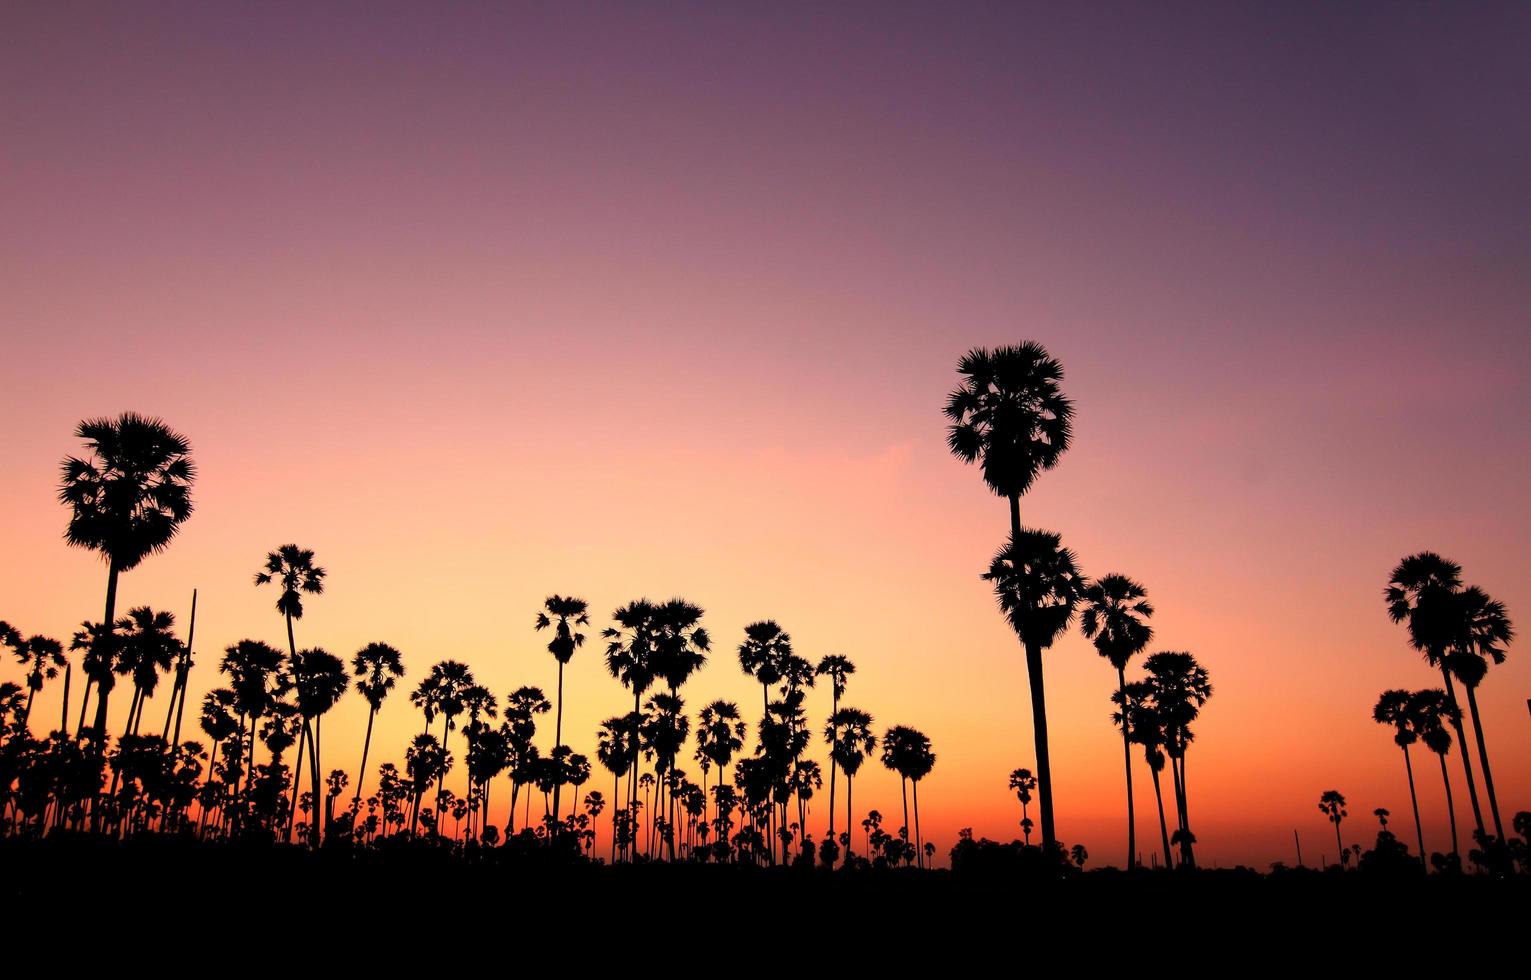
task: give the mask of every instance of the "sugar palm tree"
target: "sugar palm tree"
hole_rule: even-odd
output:
[[[1069,626],[1084,585],[1083,576],[1078,572],[1072,552],[1061,546],[1059,534],[1023,528],[994,558],[984,578],[992,583],[1001,609],[1024,647],[1030,688],[1043,845],[1050,856],[1056,848],[1042,655]]]
[[[11,648],[17,662],[28,669],[26,679],[27,695],[25,705],[20,717],[20,723],[24,726],[28,723],[35,694],[42,689],[45,680],[55,679],[59,675],[61,667],[67,674],[69,664],[60,642],[38,634],[25,639],[7,624],[0,623],[0,641]]]
[[[658,608],[647,599],[639,599],[615,610],[611,617],[616,625],[603,630],[602,635],[607,641],[606,662],[609,673],[633,693],[633,715],[641,715],[641,698],[655,679],[655,653],[658,637]],[[637,785],[639,746],[639,734],[636,725],[630,732],[630,751],[634,761],[630,771],[627,796],[629,810],[636,811],[638,791]]]
[[[241,717],[241,738],[248,732],[248,749],[244,759],[247,785],[254,774],[254,747],[258,723],[291,688],[291,680],[287,670],[287,658],[278,650],[260,641],[242,640],[226,649],[219,670],[230,678],[229,686],[235,697],[235,706]]]
[[[832,758],[847,775],[846,796],[847,794],[845,864],[849,866],[851,855],[851,834],[854,826],[852,796],[853,779],[866,757],[876,750],[877,739],[872,729],[873,720],[871,715],[858,709],[847,707],[838,710],[830,717],[824,731],[824,740],[829,745]]]
[[[1116,708],[1112,716],[1115,723],[1130,728],[1132,742],[1143,746],[1145,761],[1150,769],[1155,794],[1157,814],[1164,858],[1167,867],[1174,865],[1170,839],[1163,807],[1161,775],[1166,763],[1164,750],[1165,736],[1162,722],[1153,702],[1153,689],[1146,681],[1129,683],[1113,695],[1112,700]]]
[[[1446,698],[1451,708],[1450,719],[1460,745],[1467,743],[1447,657],[1462,635],[1460,616],[1463,606],[1456,596],[1461,587],[1461,566],[1428,550],[1405,557],[1394,569],[1384,595],[1390,617],[1396,622],[1407,623],[1411,646],[1424,654],[1429,665],[1441,670]],[[1485,829],[1469,753],[1464,749],[1461,758],[1477,832],[1484,833]]]
[[[920,868],[924,868],[926,864],[925,846],[920,826],[920,806],[918,789],[921,782],[932,771],[937,758],[934,752],[929,738],[917,730],[913,730],[914,734],[910,738],[908,774],[912,789],[915,826],[915,838],[917,859]]]
[[[653,618],[654,632],[654,647],[651,653],[654,676],[665,681],[672,695],[693,675],[705,665],[710,645],[710,637],[706,629],[699,624],[705,611],[700,607],[681,598],[672,598],[659,605]]]
[[[840,702],[846,691],[850,675],[855,673],[855,664],[847,657],[836,654],[829,654],[822,657],[816,668],[817,674],[830,678],[832,691],[832,715],[838,711]],[[837,765],[831,757],[831,770],[829,812],[829,838],[834,839],[835,798]]]
[[[1340,834],[1340,824],[1347,815],[1345,797],[1336,790],[1329,790],[1322,793],[1318,806],[1320,810],[1334,826],[1337,845],[1342,859],[1346,853]]]
[[[1451,853],[1460,854],[1458,833],[1452,789],[1446,762],[1452,743],[1452,739],[1449,728],[1459,728],[1459,711],[1443,689],[1423,689],[1411,694],[1410,708],[1414,725],[1419,730],[1420,738],[1431,751],[1437,754],[1442,777],[1453,844]]]
[[[720,699],[712,702],[704,707],[699,714],[696,736],[698,761],[704,761],[704,776],[710,766],[716,766],[719,772],[719,784],[726,783],[727,772],[735,754],[743,748],[747,727],[735,703]]]
[[[1461,682],[1466,691],[1484,783],[1497,836],[1502,842],[1505,838],[1475,692],[1491,665],[1503,664],[1506,658],[1504,647],[1513,639],[1514,630],[1503,603],[1493,599],[1478,587],[1469,587],[1456,594],[1455,621],[1457,636],[1446,659],[1446,665],[1451,675]]]
[[[174,634],[174,615],[167,611],[157,612],[146,606],[131,609],[127,617],[127,627],[118,644],[118,659],[113,668],[117,674],[132,678],[134,693],[124,734],[137,734],[144,704],[156,690],[160,673],[168,673],[185,648]]]
[[[128,412],[117,417],[83,420],[76,429],[76,437],[84,440],[88,453],[83,457],[67,457],[63,462],[59,499],[72,510],[65,537],[68,544],[98,552],[109,566],[100,656],[108,664],[114,659],[118,575],[137,567],[146,557],[164,550],[192,511],[191,486],[196,474],[186,439],[157,419]],[[100,744],[105,741],[109,686],[99,686],[93,738]]]
[[[589,623],[586,601],[579,598],[554,595],[545,599],[544,610],[537,614],[535,627],[538,631],[553,628],[554,634],[547,647],[558,663],[558,682],[554,745],[562,745],[561,728],[564,668],[570,661],[576,650],[583,645],[586,636],[576,628]],[[560,809],[561,783],[553,788],[553,819],[556,828]]]
[[[1190,724],[1197,719],[1201,708],[1214,693],[1208,673],[1188,652],[1162,652],[1153,654],[1145,663],[1151,700],[1163,733],[1164,750],[1169,759],[1176,796],[1179,829],[1171,840],[1179,839],[1181,848],[1180,863],[1186,867],[1195,867],[1193,847],[1195,839],[1189,827],[1186,758],[1188,746],[1195,738]]]
[[[310,845],[316,847],[322,843],[323,832],[318,814],[317,803],[322,794],[320,775],[323,771],[321,761],[322,716],[330,710],[346,692],[349,680],[344,662],[338,657],[318,648],[302,650],[292,658],[291,667],[296,703],[302,722],[302,729],[309,743],[310,783],[316,808],[309,835]],[[295,799],[298,792],[298,779],[301,775],[301,754],[293,788]]]
[[[612,799],[613,803],[620,798],[620,786],[622,778],[627,775],[634,761],[631,751],[631,729],[635,728],[639,720],[633,714],[609,717],[602,722],[597,737],[597,761],[613,776],[614,786]],[[619,840],[617,811],[613,808],[612,827],[611,861],[615,862]]]
[[[369,704],[368,722],[353,804],[359,803],[366,774],[366,767],[375,717],[382,704],[404,673],[400,651],[387,644],[374,642],[364,647],[353,656],[351,665],[357,691]]]
[[[745,638],[738,648],[738,653],[740,665],[745,674],[752,677],[762,685],[763,704],[769,712],[770,688],[781,681],[783,669],[788,658],[793,654],[791,637],[772,619],[748,624],[745,629]]]
[[[905,841],[914,843],[914,854],[923,864],[917,827],[918,821],[918,801],[917,792],[918,780],[928,774],[935,761],[929,738],[919,731],[907,726],[893,726],[884,733],[882,761],[885,767],[899,774],[903,799]],[[910,827],[907,784],[915,784],[915,804],[916,826]]]
[[[1393,726],[1395,744],[1401,748],[1404,756],[1421,863],[1428,870],[1427,853],[1424,846],[1415,784],[1409,747],[1418,740],[1419,734],[1416,725],[1417,713],[1414,708],[1412,693],[1406,690],[1394,689],[1384,691],[1374,706],[1372,718],[1376,723]]]
[[[539,764],[539,756],[534,743],[537,715],[549,712],[552,706],[540,689],[532,686],[523,686],[512,691],[506,696],[503,707],[507,745],[508,768],[512,778],[512,791],[511,806],[506,829],[507,840],[514,833],[514,814],[521,786],[527,783]]]
[[[1026,844],[1029,846],[1029,836],[1031,824],[1028,812],[1029,805],[1033,798],[1033,793],[1037,786],[1037,780],[1030,770],[1025,768],[1017,768],[1010,773],[1008,786],[1016,795],[1023,808],[1023,817],[1021,823]]]
[[[959,362],[960,385],[949,395],[944,411],[949,420],[948,443],[951,452],[965,463],[979,463],[984,481],[992,491],[1010,502],[1011,537],[1020,538],[1019,498],[1028,491],[1039,473],[1053,467],[1070,445],[1073,406],[1061,392],[1062,368],[1040,344],[1029,341],[1017,346],[970,350]]]
[[[315,552],[310,549],[303,549],[294,544],[286,544],[267,554],[265,569],[255,574],[254,581],[257,586],[277,582],[281,588],[275,608],[284,616],[289,642],[289,656],[296,654],[293,626],[294,621],[302,618],[304,610],[302,600],[302,594],[322,594],[326,570],[314,564]]]
[[[1153,608],[1146,598],[1146,590],[1138,583],[1123,575],[1113,574],[1103,577],[1090,584],[1084,591],[1085,607],[1081,617],[1081,627],[1086,638],[1092,640],[1099,654],[1107,660],[1118,674],[1118,693],[1126,688],[1125,669],[1130,660],[1145,649],[1153,636],[1153,629],[1144,621],[1153,615]],[[1127,869],[1133,869],[1136,853],[1134,800],[1131,763],[1130,714],[1124,714],[1121,723],[1127,796],[1128,834]]]
[[[113,642],[106,639],[108,632],[104,624],[85,622],[73,635],[69,649],[83,651],[82,672],[87,680],[80,707],[76,730],[77,738],[86,732],[85,719],[92,688],[112,689],[115,684]],[[128,622],[125,617],[118,620],[112,632],[128,629]]]

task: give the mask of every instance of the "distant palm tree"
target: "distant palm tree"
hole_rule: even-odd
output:
[[[276,605],[277,610],[284,616],[289,642],[289,657],[296,653],[292,622],[303,617],[302,593],[322,594],[326,570],[314,564],[315,552],[310,549],[302,549],[294,544],[286,544],[267,554],[265,569],[253,576],[256,586],[278,582],[281,588]]]
[[[830,654],[822,657],[816,668],[817,674],[830,678],[832,689],[832,715],[839,711],[839,704],[846,691],[850,675],[855,673],[855,665],[849,658],[842,655]],[[834,838],[835,797],[837,765],[831,756],[830,765],[831,771],[829,809],[829,825],[828,834],[830,839]]]
[[[1503,842],[1505,836],[1486,748],[1486,744],[1475,693],[1491,665],[1503,664],[1506,658],[1504,647],[1513,639],[1514,630],[1503,603],[1493,599],[1478,587],[1469,587],[1456,595],[1457,610],[1454,619],[1459,633],[1445,662],[1449,672],[1461,681],[1466,691],[1484,782],[1497,837]]]
[[[735,703],[724,700],[716,700],[704,707],[699,714],[696,736],[698,760],[704,762],[704,783],[708,765],[716,766],[719,772],[719,784],[725,784],[729,766],[735,754],[743,748],[747,727]]]
[[[1404,690],[1394,689],[1383,692],[1373,709],[1373,721],[1392,726],[1394,730],[1394,741],[1401,749],[1404,756],[1421,863],[1428,871],[1427,854],[1423,842],[1422,831],[1409,747],[1419,739],[1419,733],[1416,727],[1417,714],[1411,692]]]
[[[1125,668],[1131,659],[1147,647],[1153,636],[1153,629],[1144,621],[1153,615],[1153,608],[1146,598],[1146,590],[1139,584],[1123,575],[1111,574],[1092,582],[1084,591],[1085,607],[1080,621],[1085,638],[1092,640],[1097,650],[1118,672],[1118,693],[1126,689]],[[1136,853],[1134,799],[1131,766],[1130,712],[1121,721],[1127,794],[1128,832],[1127,869],[1133,869]]]
[[[134,685],[134,694],[124,734],[137,734],[144,704],[156,690],[160,673],[169,671],[184,649],[174,632],[174,615],[167,611],[156,612],[148,606],[131,609],[127,618],[127,628],[118,643],[118,659],[113,668],[119,675],[131,677]]]
[[[579,598],[554,595],[545,599],[544,610],[537,614],[535,627],[538,631],[554,628],[554,635],[547,648],[558,662],[558,684],[554,746],[562,745],[561,728],[564,668],[570,661],[576,650],[583,645],[586,636],[575,628],[589,623],[586,601]],[[553,826],[557,828],[560,809],[561,784],[555,784],[553,792]]]
[[[912,829],[909,823],[908,793],[904,792],[904,823],[905,841],[913,843],[913,854],[923,868],[922,844],[918,830],[918,782],[932,770],[935,760],[929,737],[923,733],[907,726],[894,726],[886,731],[883,737],[883,765],[899,774],[902,788],[907,783],[914,784],[915,804],[915,823]]]
[[[241,740],[248,731],[248,749],[244,759],[247,786],[254,776],[254,747],[258,723],[291,688],[286,657],[278,650],[260,641],[242,640],[227,648],[220,664],[220,671],[230,678],[230,687],[235,697],[235,706],[241,717]]]
[[[744,673],[761,683],[765,709],[769,713],[769,689],[781,681],[786,662],[793,654],[791,637],[773,619],[748,624],[745,629],[745,638],[738,648],[739,663]]]
[[[1453,844],[1451,853],[1460,855],[1459,838],[1450,779],[1445,759],[1453,742],[1448,726],[1459,728],[1459,712],[1445,691],[1440,689],[1425,689],[1412,693],[1410,707],[1414,725],[1419,729],[1420,738],[1431,751],[1437,754],[1441,771]]]
[[[362,695],[369,705],[368,722],[353,804],[359,803],[366,774],[366,767],[375,717],[383,702],[404,673],[400,651],[386,644],[373,642],[364,647],[353,656],[352,667],[356,691]]]
[[[539,687],[523,686],[512,691],[506,696],[503,707],[507,740],[508,767],[512,781],[512,798],[506,831],[507,841],[514,832],[514,814],[521,786],[530,781],[541,762],[534,743],[537,715],[548,713],[553,707]]]
[[[1023,818],[1021,823],[1025,842],[1029,847],[1029,837],[1031,822],[1028,813],[1028,808],[1033,796],[1033,792],[1037,786],[1037,780],[1030,770],[1025,768],[1017,768],[1009,775],[1009,787],[1016,795],[1023,808]]]
[[[29,669],[26,677],[27,697],[20,719],[20,724],[24,726],[28,724],[35,694],[42,689],[45,680],[51,680],[57,677],[61,667],[67,673],[69,665],[60,642],[40,635],[35,635],[24,640],[9,624],[0,623],[0,643],[10,646],[18,663]],[[68,730],[66,722],[61,730]]]
[[[1320,810],[1334,826],[1336,835],[1336,841],[1342,859],[1347,853],[1341,839],[1340,830],[1340,824],[1347,815],[1345,797],[1336,790],[1329,790],[1322,793],[1318,806]]]
[[[620,785],[622,777],[626,776],[634,761],[631,751],[631,730],[637,727],[637,719],[632,714],[608,718],[602,722],[597,738],[597,760],[614,778],[613,803],[620,798]],[[611,860],[615,863],[618,843],[618,812],[613,808],[612,828]],[[624,839],[623,844],[625,851],[626,843]]]
[[[1029,681],[1037,767],[1038,792],[1044,850],[1051,856],[1058,846],[1054,826],[1052,787],[1042,655],[1068,627],[1085,584],[1071,551],[1061,546],[1059,534],[1023,528],[994,558],[984,579],[992,582],[1000,607],[1024,647]]]
[[[1145,663],[1150,694],[1158,722],[1162,726],[1164,751],[1169,758],[1176,795],[1179,828],[1172,840],[1179,840],[1181,848],[1180,863],[1186,867],[1195,867],[1193,848],[1195,838],[1189,826],[1186,763],[1187,748],[1194,738],[1190,725],[1213,692],[1208,673],[1191,654],[1182,652],[1159,652],[1149,657]]]
[[[1077,867],[1082,869],[1088,860],[1088,852],[1084,845],[1080,844],[1074,844],[1070,850],[1070,858]]]
[[[658,641],[658,608],[647,599],[639,599],[615,610],[611,618],[617,625],[603,629],[602,635],[607,641],[606,662],[609,673],[633,692],[633,715],[642,716],[641,699],[656,677],[656,649]],[[636,812],[638,796],[639,729],[635,725],[630,732],[630,753],[634,761],[630,770],[627,796],[629,811]]]
[[[876,749],[877,739],[872,730],[873,718],[867,712],[848,707],[839,709],[830,717],[824,732],[825,741],[830,747],[832,758],[847,775],[846,846],[844,859],[847,867],[851,859],[851,834],[854,826],[852,796],[853,779],[865,758]]]
[[[114,419],[100,418],[81,421],[75,436],[86,441],[87,457],[67,457],[63,462],[59,499],[72,509],[65,537],[68,544],[99,552],[108,565],[108,579],[99,658],[110,664],[115,656],[116,595],[119,575],[136,567],[145,558],[166,548],[179,528],[192,512],[190,489],[196,473],[186,439],[159,420],[129,412]],[[105,741],[110,685],[99,686],[93,738],[99,745]]]
[[[451,767],[453,760],[443,745],[432,735],[424,733],[415,736],[406,752],[406,770],[410,780],[410,792],[412,798],[411,837],[417,833],[423,795],[433,781],[439,786],[445,774]],[[441,817],[438,806],[437,821]],[[438,805],[441,797],[438,789]]]
[[[321,796],[321,752],[322,716],[336,704],[348,689],[348,677],[344,662],[338,657],[318,648],[302,650],[292,658],[290,670],[293,679],[296,704],[310,748],[310,784],[316,807],[308,838],[311,846],[319,847],[324,834],[316,805]],[[301,756],[294,779],[293,793],[296,799],[301,768]]]
[[[1143,746],[1145,761],[1149,766],[1154,788],[1158,821],[1161,833],[1161,846],[1167,868],[1173,866],[1170,837],[1163,807],[1161,775],[1168,759],[1163,751],[1165,740],[1163,724],[1153,703],[1153,689],[1146,681],[1131,682],[1111,696],[1116,709],[1111,716],[1115,724],[1128,726],[1132,742]]]
[[[1405,557],[1394,569],[1383,595],[1393,622],[1407,622],[1411,645],[1424,654],[1429,665],[1441,669],[1446,697],[1451,709],[1450,718],[1460,744],[1467,745],[1454,685],[1447,657],[1462,635],[1460,614],[1464,608],[1456,596],[1461,586],[1461,566],[1428,550]],[[1464,748],[1461,757],[1477,832],[1484,833],[1485,829],[1469,753]]]
[[[86,681],[76,728],[77,738],[86,733],[85,718],[92,688],[112,689],[115,685],[113,642],[106,640],[107,632],[105,624],[86,622],[73,635],[70,645],[71,650],[83,651],[82,668]],[[127,630],[128,622],[124,616],[114,624],[114,630]]]

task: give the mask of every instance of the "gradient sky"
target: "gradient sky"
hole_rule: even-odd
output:
[[[921,794],[924,830],[945,851],[962,825],[1005,840],[1019,833],[1007,772],[1033,762],[1023,657],[978,576],[1006,532],[1006,507],[945,450],[941,407],[964,349],[1035,338],[1062,361],[1078,413],[1074,448],[1022,503],[1025,522],[1061,531],[1087,573],[1125,572],[1148,585],[1159,648],[1192,650],[1217,685],[1188,762],[1193,822],[1206,862],[1290,862],[1295,828],[1310,862],[1334,845],[1315,801],[1330,787],[1350,797],[1350,839],[1369,839],[1376,805],[1407,821],[1400,753],[1369,712],[1382,688],[1437,683],[1379,597],[1396,559],[1427,547],[1451,556],[1516,615],[1531,609],[1527,370],[1531,365],[1531,7],[1493,4],[902,5],[71,4],[7,3],[0,11],[0,295],[5,465],[0,471],[0,617],[62,638],[101,608],[105,566],[63,544],[55,472],[80,417],[133,410],[160,415],[190,438],[200,470],[193,516],[172,549],[123,577],[120,604],[185,609],[201,589],[193,698],[214,684],[217,653],[239,638],[284,639],[272,594],[249,583],[267,550],[290,540],[315,549],[331,578],[298,627],[298,641],[347,656],[372,639],[402,648],[412,683],[437,659],[462,658],[498,693],[557,676],[531,621],[548,592],[587,596],[598,630],[621,602],[680,594],[704,606],[718,652],[684,693],[693,708],[720,695],[758,703],[733,654],[747,621],[776,617],[810,658],[841,651],[859,663],[848,703],[931,734],[940,760]],[[1060,837],[1120,864],[1124,842],[1120,742],[1107,717],[1114,672],[1075,631],[1046,655]],[[1481,692],[1502,810],[1531,809],[1531,660],[1515,645]],[[590,645],[568,670],[567,741],[590,752],[595,723],[631,704]],[[353,694],[325,727],[325,766],[356,767],[366,708]],[[373,760],[398,759],[419,718],[400,696],[381,712]],[[1439,779],[1419,760],[1428,846],[1446,846]],[[876,766],[857,782],[857,808],[897,809],[896,783]],[[1139,766],[1140,845],[1153,848],[1152,793]]]

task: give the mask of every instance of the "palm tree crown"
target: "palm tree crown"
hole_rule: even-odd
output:
[[[1039,472],[1052,468],[1070,445],[1073,406],[1061,392],[1062,368],[1041,345],[1029,341],[1017,346],[970,350],[959,362],[960,385],[949,395],[944,411],[949,420],[948,443],[951,452],[966,463],[979,462],[984,481],[997,495],[1014,498],[1026,493]]]
[[[1061,546],[1061,536],[1052,532],[1023,528],[1020,534],[996,554],[983,578],[991,582],[1002,611],[1023,643],[1045,649],[1067,628],[1083,591],[1084,581],[1076,567],[1073,552]]]
[[[1153,636],[1153,628],[1144,621],[1153,615],[1153,607],[1146,599],[1146,591],[1142,585],[1123,575],[1112,574],[1093,581],[1083,591],[1085,606],[1081,618],[1081,628],[1086,638],[1092,640],[1098,652],[1120,671],[1124,669],[1132,657],[1147,647]]]
[[[279,581],[281,589],[276,605],[278,611],[294,620],[303,618],[302,593],[321,594],[326,570],[314,564],[315,552],[310,549],[303,549],[294,544],[286,544],[267,554],[265,568],[254,576],[255,585],[262,585]]]

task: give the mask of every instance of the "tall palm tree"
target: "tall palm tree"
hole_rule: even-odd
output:
[[[1038,791],[1044,849],[1050,857],[1056,848],[1042,653],[1068,628],[1085,584],[1070,550],[1061,546],[1059,534],[1024,528],[995,557],[983,578],[993,583],[999,605],[1024,647],[1030,688],[1037,767]]]
[[[83,420],[76,428],[76,437],[84,440],[88,453],[83,457],[67,457],[63,462],[59,499],[72,510],[65,537],[68,544],[98,552],[109,566],[100,656],[109,664],[114,658],[117,589],[119,575],[138,566],[146,557],[164,550],[192,511],[191,486],[196,474],[186,439],[158,419],[129,412],[113,418]],[[99,687],[93,737],[98,744],[104,743],[110,686]]]
[[[607,641],[606,662],[609,673],[633,692],[633,715],[642,716],[641,699],[656,677],[656,653],[659,609],[647,599],[639,599],[615,610],[611,617],[616,625],[603,629],[602,635]],[[638,796],[639,731],[635,725],[630,732],[630,751],[634,761],[629,776],[627,799],[629,811],[636,811]]]
[[[1166,764],[1164,727],[1154,703],[1152,686],[1144,680],[1130,683],[1113,695],[1112,700],[1116,707],[1112,717],[1114,723],[1129,727],[1132,742],[1143,746],[1145,762],[1149,766],[1154,788],[1163,855],[1167,867],[1173,867],[1171,844],[1163,807],[1161,774]]]
[[[1394,569],[1383,595],[1393,622],[1407,622],[1411,646],[1424,654],[1429,665],[1441,670],[1447,700],[1451,708],[1450,717],[1459,744],[1466,746],[1467,742],[1447,657],[1462,635],[1460,616],[1463,606],[1456,596],[1461,587],[1461,566],[1428,550],[1405,557]],[[1461,757],[1477,832],[1484,833],[1485,828],[1469,754],[1464,748]]]
[[[318,648],[302,650],[291,659],[291,674],[293,679],[296,703],[310,747],[310,783],[315,804],[314,816],[308,838],[311,846],[317,847],[322,843],[323,833],[317,805],[322,795],[320,778],[322,773],[321,752],[322,716],[330,710],[346,692],[349,680],[344,662],[338,657]],[[295,774],[293,792],[296,800],[301,769],[301,757],[298,770]]]
[[[602,722],[597,737],[597,761],[613,776],[614,786],[612,799],[614,804],[620,797],[620,783],[635,761],[631,751],[631,730],[635,725],[635,716],[628,714],[609,718]],[[619,840],[618,813],[614,806],[612,818],[612,829],[611,860],[615,862]],[[625,838],[622,842],[625,852],[627,844]]]
[[[1334,826],[1341,863],[1347,853],[1341,839],[1340,830],[1340,824],[1347,815],[1345,797],[1336,790],[1329,790],[1322,793],[1318,806],[1320,810]]]
[[[322,594],[326,570],[314,564],[315,552],[310,549],[303,549],[294,544],[286,544],[267,554],[265,568],[254,576],[256,586],[278,582],[281,588],[276,605],[277,610],[284,616],[289,642],[289,656],[297,654],[292,623],[303,616],[302,594]]]
[[[1447,670],[1461,683],[1466,691],[1484,783],[1497,836],[1502,842],[1505,838],[1475,692],[1487,673],[1490,664],[1503,664],[1506,658],[1504,647],[1513,639],[1514,630],[1503,603],[1493,599],[1478,587],[1468,587],[1455,596],[1457,609],[1453,618],[1457,629],[1457,636],[1446,659]]]
[[[832,691],[832,715],[838,711],[840,702],[846,691],[850,675],[855,673],[855,665],[848,657],[836,654],[828,654],[821,659],[816,668],[817,674],[830,678]],[[829,812],[829,839],[834,839],[835,798],[837,765],[831,756],[831,770]]]
[[[174,634],[174,615],[167,611],[156,612],[148,606],[131,609],[127,617],[127,627],[118,644],[118,659],[114,666],[116,673],[132,678],[134,693],[124,734],[137,734],[144,704],[156,690],[160,673],[168,673],[185,648]]]
[[[1188,652],[1162,652],[1153,654],[1145,663],[1152,702],[1164,735],[1164,750],[1169,759],[1176,796],[1179,828],[1176,835],[1181,843],[1181,864],[1186,867],[1195,867],[1193,850],[1194,838],[1189,826],[1186,757],[1188,746],[1194,739],[1191,724],[1213,692],[1208,673]]]
[[[1394,741],[1401,749],[1404,755],[1421,863],[1428,870],[1427,855],[1423,842],[1422,831],[1409,746],[1418,741],[1419,735],[1416,725],[1417,714],[1411,692],[1398,689],[1383,691],[1374,708],[1372,717],[1375,722],[1392,726],[1394,730]]]
[[[55,679],[59,674],[61,667],[67,673],[69,665],[60,642],[41,635],[35,635],[24,640],[8,624],[0,623],[0,641],[11,648],[18,663],[29,669],[26,678],[27,695],[25,705],[20,717],[20,724],[27,725],[35,694],[42,689],[45,680]]]
[[[885,767],[899,774],[903,801],[903,830],[905,842],[912,843],[915,856],[923,863],[918,836],[909,821],[908,784],[914,782],[916,786],[916,823],[918,811],[917,781],[929,772],[935,761],[929,738],[917,730],[906,726],[893,726],[884,733],[882,744],[882,761]]]
[[[534,743],[537,715],[549,712],[552,706],[540,689],[532,686],[523,686],[512,691],[506,696],[503,707],[507,740],[508,767],[512,781],[512,799],[506,830],[507,839],[514,834],[514,814],[521,786],[526,784],[539,765],[539,756]]]
[[[575,628],[589,623],[586,600],[578,598],[553,595],[545,599],[544,610],[537,614],[535,628],[539,631],[553,627],[554,634],[547,647],[558,663],[558,685],[554,745],[562,745],[561,728],[564,668],[570,661],[576,650],[583,645],[586,636]],[[553,826],[557,828],[560,809],[561,784],[555,784],[553,792]]]
[[[917,730],[910,730],[914,733],[908,739],[909,747],[908,775],[912,788],[915,828],[916,855],[919,867],[924,868],[926,859],[924,851],[925,846],[920,827],[920,808],[918,788],[922,780],[932,771],[937,758],[934,752],[929,738]]]
[[[1125,669],[1131,658],[1144,650],[1153,637],[1153,629],[1145,622],[1154,612],[1142,585],[1123,575],[1111,574],[1094,581],[1084,591],[1085,607],[1080,621],[1085,638],[1092,640],[1099,654],[1108,661],[1118,674],[1118,693],[1126,689]],[[1134,800],[1131,763],[1130,714],[1123,714],[1121,723],[1127,796],[1128,832],[1127,867],[1130,872],[1134,866],[1136,853]]]
[[[1414,721],[1420,732],[1420,738],[1431,751],[1437,754],[1441,771],[1453,844],[1451,853],[1460,855],[1459,838],[1450,779],[1445,759],[1453,742],[1448,726],[1460,729],[1460,712],[1445,691],[1440,689],[1425,689],[1412,693],[1410,706]]]
[[[704,781],[708,766],[716,766],[719,772],[719,784],[725,784],[728,768],[735,754],[743,748],[747,727],[735,703],[721,699],[712,702],[704,707],[699,714],[696,736],[698,761],[704,761]]]
[[[787,661],[793,654],[791,637],[772,619],[748,624],[745,629],[745,638],[738,648],[738,654],[740,665],[745,674],[752,677],[762,685],[763,704],[769,713],[769,689],[782,680],[782,673]]]
[[[824,731],[825,742],[829,745],[832,758],[847,775],[846,788],[847,802],[844,862],[849,867],[851,856],[851,839],[854,826],[852,796],[853,779],[866,757],[876,750],[877,738],[872,730],[873,718],[867,712],[847,707],[838,710],[830,717]]]
[[[374,642],[362,648],[353,657],[351,666],[357,692],[362,695],[369,705],[368,723],[353,805],[360,801],[366,774],[366,767],[375,717],[382,704],[404,673],[400,651],[387,644]]]
[[[960,385],[949,395],[944,411],[949,421],[948,444],[952,453],[966,463],[978,462],[985,482],[995,494],[1009,500],[1012,538],[1020,538],[1019,498],[1028,491],[1039,473],[1053,467],[1070,445],[1073,405],[1061,392],[1062,368],[1040,344],[1030,342],[993,349],[973,348],[959,362]]]

